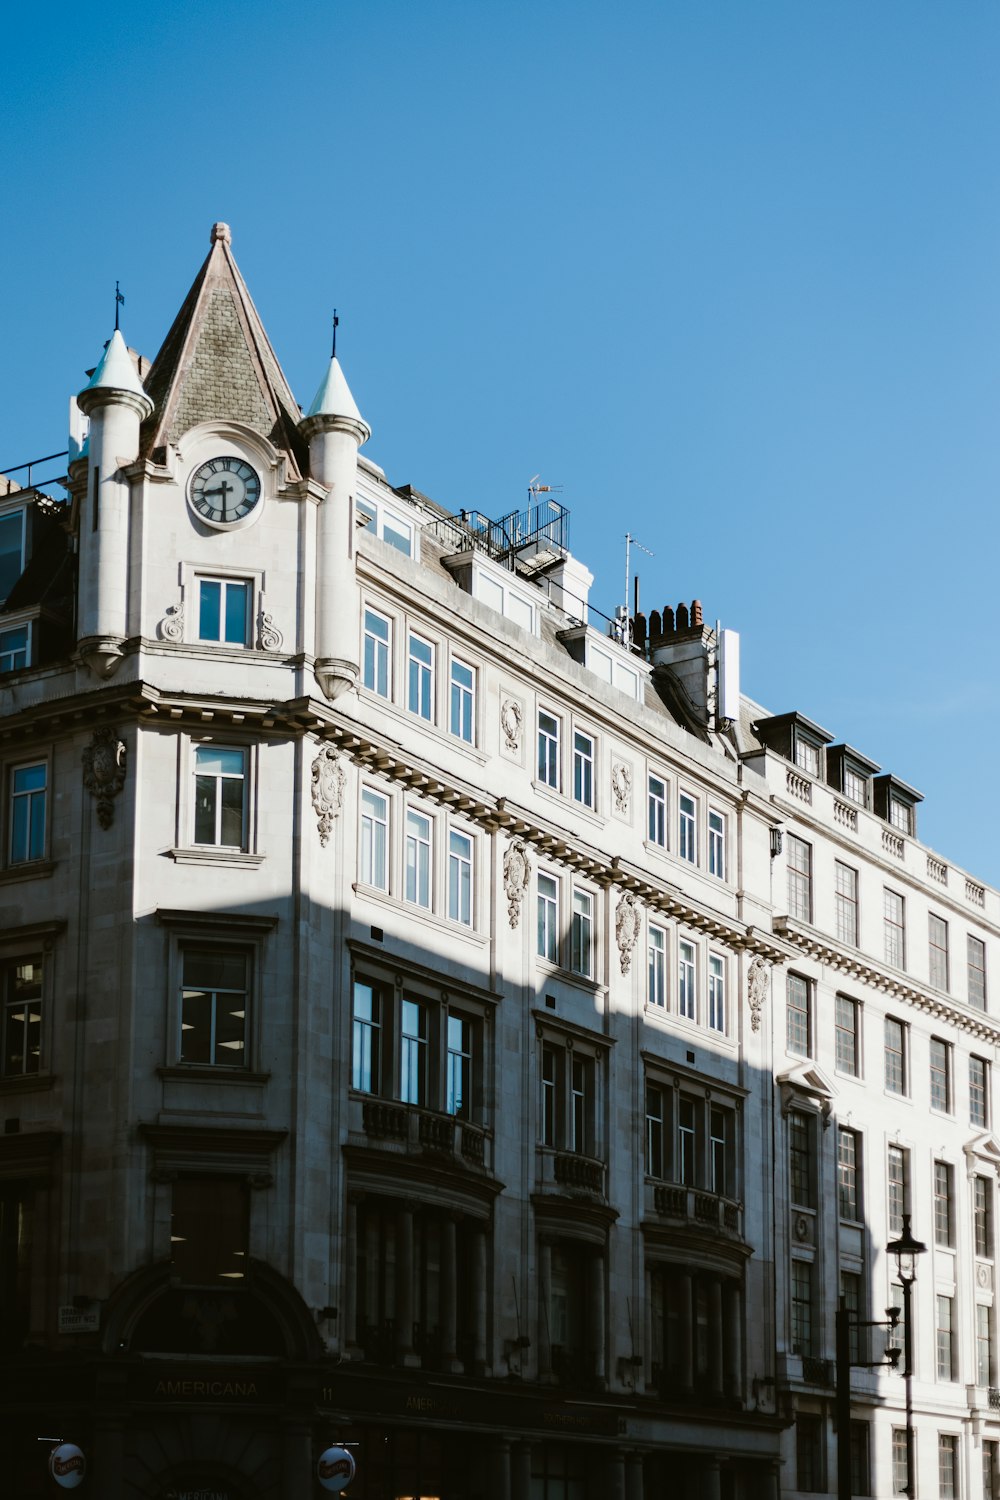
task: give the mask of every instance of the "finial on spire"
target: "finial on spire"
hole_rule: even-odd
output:
[[[211,236],[211,243],[214,245],[217,241],[221,241],[227,245],[231,244],[231,232],[228,224],[220,221],[213,224]]]
[[[336,358],[336,345],[337,329],[339,325],[339,318],[335,307],[333,314],[332,323],[332,343],[331,358]]]
[[[119,308],[124,305],[125,300],[124,295],[120,292],[120,288],[118,280],[116,280],[115,299],[115,331],[119,331]]]

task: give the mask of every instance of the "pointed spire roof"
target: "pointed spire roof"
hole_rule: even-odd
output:
[[[116,328],[93,375],[81,394],[81,398],[87,398],[89,393],[107,390],[123,391],[142,399],[146,406],[150,405],[149,398],[144,390],[135,365],[120,330]]]
[[[232,256],[230,229],[222,222],[213,225],[210,250],[146,378],[146,390],[156,405],[156,415],[142,427],[142,452],[146,456],[176,440],[197,423],[215,420],[241,421],[289,455],[289,478],[301,477],[307,453],[296,427],[301,416],[248,290]]]
[[[308,416],[333,416],[344,417],[363,424],[363,419],[352,395],[337,357],[333,355],[326,373],[306,414]]]

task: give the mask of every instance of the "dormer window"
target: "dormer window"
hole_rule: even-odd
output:
[[[795,735],[794,752],[795,764],[809,775],[816,777],[820,776],[821,749],[819,745],[801,733]]]
[[[872,806],[875,813],[901,834],[910,837],[916,837],[916,806],[922,799],[921,793],[886,772],[875,777],[872,784],[873,794]]]
[[[880,770],[879,766],[848,745],[841,744],[827,747],[826,755],[827,781],[848,801],[858,806],[866,808],[872,806],[872,777]]]
[[[0,516],[0,605],[5,601],[24,570],[26,562],[27,516],[25,508],[21,506]]]
[[[366,520],[368,533],[378,537],[407,556],[413,556],[413,525],[371,499],[358,495],[355,501],[357,515]]]
[[[826,747],[833,736],[829,732],[796,711],[757,721],[753,728],[766,748],[792,762],[799,770],[812,777],[823,778]]]
[[[892,826],[901,832],[908,835],[912,834],[913,822],[913,811],[912,807],[898,798],[890,798],[889,808],[890,812],[889,820]]]

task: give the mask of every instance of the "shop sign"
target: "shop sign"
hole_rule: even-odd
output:
[[[349,1450],[338,1446],[331,1446],[320,1455],[317,1466],[317,1477],[322,1488],[327,1491],[340,1492],[349,1485],[356,1472],[355,1460]]]
[[[86,1472],[86,1462],[84,1454],[80,1448],[70,1443],[63,1443],[53,1449],[49,1457],[49,1468],[51,1476],[60,1487],[68,1489],[75,1488],[83,1482]]]

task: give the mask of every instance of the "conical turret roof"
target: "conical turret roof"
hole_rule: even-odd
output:
[[[307,451],[296,427],[301,416],[248,290],[232,256],[230,230],[224,223],[213,225],[210,250],[146,378],[146,390],[156,405],[156,415],[142,427],[142,455],[148,456],[176,440],[197,423],[216,420],[242,422],[288,454],[290,479],[302,476]]]
[[[148,399],[141,382],[135,365],[120,330],[116,328],[93,375],[81,395],[84,399],[88,393],[103,390],[120,390]]]
[[[356,404],[336,355],[331,358],[326,373],[306,414],[307,417],[326,416],[346,418],[367,427]]]

